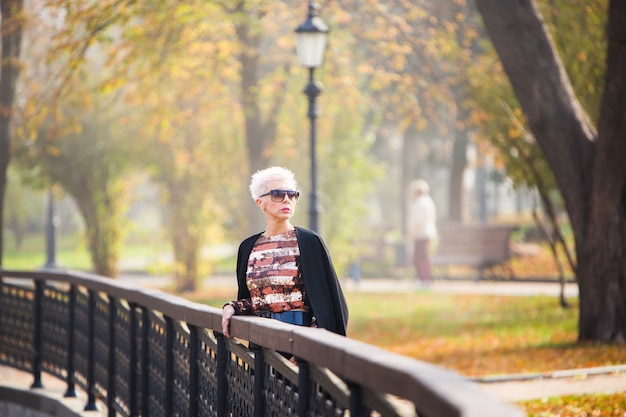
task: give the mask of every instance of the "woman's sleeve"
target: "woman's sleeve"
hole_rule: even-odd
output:
[[[240,299],[231,301],[227,303],[231,305],[234,309],[236,315],[251,315],[253,312],[252,306],[252,302],[250,298],[246,298],[244,299]]]

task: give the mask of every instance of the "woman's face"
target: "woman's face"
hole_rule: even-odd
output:
[[[275,221],[288,220],[293,216],[296,206],[296,200],[291,198],[286,195],[279,201],[275,201],[270,194],[262,197],[257,198],[256,202],[258,207],[263,211],[268,221],[271,219]],[[269,193],[272,190],[295,190],[289,181],[279,180],[268,181],[265,193]]]

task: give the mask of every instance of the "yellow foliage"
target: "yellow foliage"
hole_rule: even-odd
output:
[[[49,155],[53,157],[58,157],[60,154],[60,150],[58,147],[51,145],[49,145],[45,147],[45,152]]]

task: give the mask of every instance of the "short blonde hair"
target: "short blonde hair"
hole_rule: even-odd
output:
[[[297,183],[293,172],[283,167],[276,166],[257,171],[253,176],[252,174],[249,190],[253,200],[255,200],[268,191],[266,188],[268,182],[277,180],[289,183],[289,188],[297,191]]]

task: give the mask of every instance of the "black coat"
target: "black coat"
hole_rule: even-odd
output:
[[[317,320],[317,326],[345,336],[348,318],[348,307],[328,251],[321,237],[312,231],[297,227],[295,227],[300,254],[300,267],[306,291],[307,302]],[[244,240],[239,246],[237,262],[238,299],[247,299],[251,298],[246,282],[246,275],[249,257],[255,243],[261,232]]]

